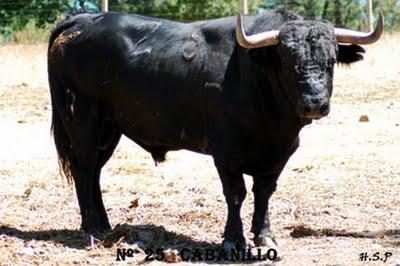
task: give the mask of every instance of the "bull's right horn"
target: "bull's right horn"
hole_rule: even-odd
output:
[[[252,49],[250,48],[258,48],[270,46],[275,45],[279,42],[278,41],[279,30],[273,30],[260,33],[248,36],[246,34],[244,30],[242,19],[240,13],[237,17],[236,35],[237,41],[241,47]]]

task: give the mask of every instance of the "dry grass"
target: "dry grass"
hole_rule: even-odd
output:
[[[32,19],[24,28],[17,31],[13,31],[10,36],[6,37],[0,34],[0,44],[36,44],[43,43],[47,42],[50,36],[51,30],[54,26],[54,24],[47,24],[41,27],[36,26],[34,21]]]
[[[49,96],[47,91],[45,46],[16,45],[0,47],[0,120],[1,124],[0,153],[0,264],[120,264],[115,261],[116,248],[139,246],[138,250],[148,247],[178,248],[187,247],[215,247],[221,240],[226,212],[220,184],[211,158],[184,151],[169,153],[167,162],[156,168],[149,155],[127,139],[123,140],[102,173],[102,188],[106,206],[114,231],[99,237],[101,242],[88,246],[88,236],[77,230],[80,220],[77,201],[73,189],[59,176],[54,148],[49,133]],[[337,68],[331,115],[304,129],[301,134],[302,145],[291,159],[279,180],[278,188],[271,201],[272,227],[280,244],[278,251],[282,259],[277,265],[343,264],[348,265],[366,265],[358,260],[360,252],[394,252],[388,264],[393,265],[400,256],[400,243],[398,231],[400,227],[400,164],[400,101],[400,56],[400,35],[390,35],[376,45],[367,48],[366,61],[349,68]],[[252,209],[252,196],[249,192],[242,214],[247,238],[251,238],[249,232]],[[136,264],[143,261],[144,255],[139,253],[129,261]],[[368,115],[369,122],[359,123],[360,115]],[[251,177],[245,177],[250,192]]]

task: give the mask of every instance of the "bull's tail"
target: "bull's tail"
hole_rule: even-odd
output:
[[[48,51],[48,78],[51,96],[52,112],[52,118],[51,131],[53,135],[58,156],[58,159],[60,168],[69,182],[72,182],[72,177],[71,168],[73,160],[73,154],[71,142],[65,126],[65,120],[67,120],[69,115],[67,111],[67,105],[68,97],[67,90],[63,78],[55,69],[55,63],[54,52],[51,48],[58,36],[63,32],[79,23],[79,20],[75,19],[71,19],[60,23],[53,31],[50,37]]]
[[[62,105],[66,107],[66,93],[64,92],[65,88],[63,88],[59,80],[55,80],[54,77],[51,77],[51,71],[49,71],[49,82],[51,94],[52,108],[52,118],[51,131],[53,135],[56,148],[58,155],[58,159],[60,168],[69,182],[73,181],[72,180],[71,168],[73,157],[73,153],[71,143],[65,127],[64,126],[62,118],[65,114],[64,112],[60,111]]]

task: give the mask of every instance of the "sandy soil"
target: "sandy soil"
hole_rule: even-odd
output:
[[[133,264],[143,263],[145,248],[181,249],[185,247],[194,248],[216,248],[221,239],[226,213],[222,189],[211,158],[185,151],[169,153],[167,162],[155,168],[150,156],[129,140],[123,139],[102,174],[102,190],[110,221],[115,228],[112,232],[98,237],[100,241],[90,245],[89,236],[79,231],[80,217],[74,189],[59,175],[55,150],[49,131],[51,110],[47,85],[45,45],[27,46],[0,46],[0,264],[121,264],[116,261],[117,248],[134,248],[137,253],[126,261]],[[306,127],[301,133],[301,146],[289,162],[279,180],[278,188],[271,201],[272,227],[277,237],[280,260],[275,265],[378,265],[384,262],[360,262],[360,253],[367,252],[371,256],[376,252],[393,254],[385,264],[394,265],[400,262],[400,62],[399,36],[387,36],[384,40],[373,46],[367,48],[366,60],[349,68],[337,68],[331,115]],[[242,213],[247,238],[252,237],[249,233],[253,198],[249,192]],[[367,115],[370,122],[358,122],[361,115]],[[251,178],[246,176],[247,190],[251,191]]]

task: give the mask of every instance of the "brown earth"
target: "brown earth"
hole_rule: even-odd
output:
[[[89,237],[78,230],[80,223],[79,211],[74,189],[59,175],[55,150],[50,134],[50,106],[46,70],[46,45],[0,46],[0,264],[121,264],[116,261],[117,248],[135,248],[138,253],[126,261],[135,264],[143,263],[142,249],[161,247],[165,249],[200,248],[216,248],[221,239],[226,213],[222,189],[211,158],[185,151],[169,153],[167,162],[155,167],[150,156],[129,140],[123,139],[102,174],[102,190],[110,221],[115,229],[90,245]],[[306,127],[301,134],[301,146],[289,162],[279,180],[278,188],[271,201],[272,226],[278,241],[279,265],[380,265],[384,262],[363,262],[359,260],[360,253],[394,253],[385,264],[392,265],[400,262],[400,45],[400,36],[392,35],[367,49],[366,60],[349,68],[337,67],[331,115]],[[253,200],[250,192],[245,202],[242,214],[245,230],[249,232]],[[250,177],[245,177],[249,192],[252,182]],[[367,122],[359,122],[361,116],[368,116]],[[248,240],[252,236],[246,233]]]

